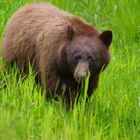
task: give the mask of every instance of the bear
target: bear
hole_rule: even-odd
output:
[[[37,72],[37,80],[45,90],[47,100],[49,98],[61,97],[62,99],[68,106],[73,105],[78,93],[78,89],[80,89],[79,83],[85,79],[90,74],[89,83],[87,97],[90,97],[94,90],[97,88],[100,74],[106,67],[110,61],[110,56],[109,47],[112,41],[112,30],[106,30],[101,32],[94,26],[88,23],[84,20],[77,16],[75,16],[56,7],[51,4],[47,3],[32,3],[24,6],[15,12],[6,25],[5,30],[3,36],[2,51],[3,59],[7,62],[13,62],[16,64],[17,68],[28,74],[29,68],[30,63]]]

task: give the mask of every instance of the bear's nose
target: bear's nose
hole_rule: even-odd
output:
[[[87,75],[87,72],[83,70],[81,70],[78,74],[78,78],[83,79],[85,79]]]
[[[88,75],[89,73],[90,75],[90,72],[84,68],[82,66],[80,69],[76,71],[74,76],[76,79],[77,80],[84,80]]]

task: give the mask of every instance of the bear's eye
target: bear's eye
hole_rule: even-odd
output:
[[[88,58],[88,61],[93,62],[95,61],[95,58],[91,57],[93,56],[88,56],[87,60]]]
[[[76,65],[82,57],[81,55],[77,55],[75,56],[74,56],[73,60],[73,64]]]
[[[79,55],[75,56],[74,59],[76,61],[78,61],[83,57]]]

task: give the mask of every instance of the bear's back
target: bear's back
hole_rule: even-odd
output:
[[[15,12],[7,24],[5,30],[3,40],[3,56],[5,60],[10,61],[16,61],[17,65],[21,66],[33,60],[35,56],[35,50],[37,39],[37,38],[41,32],[46,32],[43,30],[47,30],[45,31],[53,34],[53,30],[57,23],[58,25],[64,20],[65,20],[70,17],[70,14],[59,9],[55,7],[50,4],[44,4],[46,3],[38,4],[40,3],[36,4],[30,4],[23,7],[16,12]]]

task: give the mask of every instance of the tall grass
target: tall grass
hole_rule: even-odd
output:
[[[100,29],[103,30],[108,28],[113,30],[113,42],[110,48],[111,56],[112,56],[111,61],[108,67],[101,75],[98,89],[95,92],[88,102],[81,101],[73,110],[68,111],[62,106],[60,102],[52,101],[46,101],[42,95],[43,91],[40,86],[35,83],[34,73],[31,71],[28,78],[24,79],[20,76],[18,71],[14,66],[9,68],[7,72],[3,66],[3,61],[1,57],[0,62],[0,139],[3,140],[14,139],[19,140],[23,139],[36,140],[42,139],[43,140],[55,140],[59,139],[72,140],[115,140],[119,139],[126,140],[140,140],[140,14],[139,10],[140,0],[135,0],[131,1],[125,0],[101,0],[103,1],[97,0],[48,0],[48,1],[65,10],[83,18]],[[2,35],[5,25],[9,18],[18,8],[27,3],[32,2],[32,0],[0,0],[0,29],[1,43],[2,41]]]

